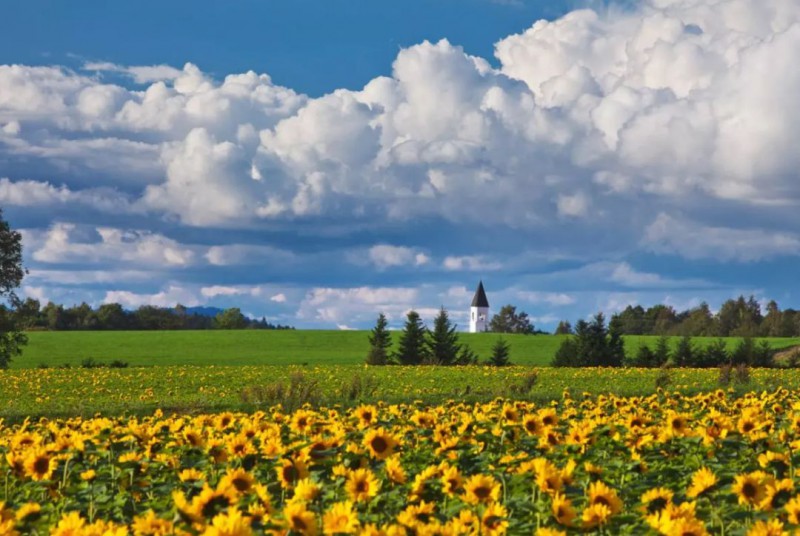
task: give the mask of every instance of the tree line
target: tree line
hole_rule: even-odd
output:
[[[447,311],[443,306],[433,322],[433,329],[428,329],[417,312],[413,310],[408,312],[404,326],[400,334],[397,348],[392,351],[392,337],[386,316],[380,312],[375,325],[368,337],[370,346],[365,362],[370,365],[432,365],[449,366],[478,364],[478,356],[468,345],[460,342],[456,325],[451,322]],[[501,338],[496,341],[490,358],[485,364],[495,366],[510,366],[510,346]]]
[[[626,355],[625,344],[619,325],[611,322],[607,327],[603,313],[598,313],[591,321],[579,320],[572,334],[563,340],[552,361],[552,366],[563,367],[583,367],[594,366],[617,367],[623,366],[640,367],[654,367],[671,366],[701,368],[717,367],[725,365],[745,365],[753,367],[768,367],[773,366],[774,349],[765,341],[757,343],[750,337],[742,337],[733,350],[729,350],[726,341],[720,338],[705,346],[697,346],[689,335],[683,335],[673,349],[667,336],[661,336],[652,348],[646,344],[641,344],[634,355]]]
[[[660,304],[647,308],[629,305],[625,310],[612,316],[610,323],[621,335],[655,335],[721,337],[800,337],[800,311],[793,309],[781,310],[776,301],[772,300],[766,305],[766,315],[757,300],[752,296],[746,299],[740,295],[738,298],[725,301],[717,312],[713,313],[707,303],[703,302],[699,306],[679,312],[669,305]],[[556,329],[556,334],[566,334],[574,332],[570,322],[562,321]]]
[[[169,308],[146,305],[133,310],[127,310],[119,303],[102,304],[95,309],[85,302],[68,308],[51,302],[42,307],[37,299],[28,298],[19,302],[14,309],[5,311],[19,328],[26,331],[37,330],[71,331],[76,330],[196,330],[219,329],[266,329],[270,330],[295,329],[291,327],[268,322],[266,318],[256,319],[246,317],[239,308],[229,308],[211,316],[189,311],[185,306],[179,304],[173,308]]]

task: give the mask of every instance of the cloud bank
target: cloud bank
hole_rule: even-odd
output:
[[[385,273],[402,269],[410,273],[495,273],[513,280],[509,243],[525,243],[523,253],[546,247],[588,263],[617,262],[615,271],[597,281],[642,287],[676,279],[617,261],[633,254],[749,263],[799,255],[800,152],[795,147],[800,131],[800,72],[795,65],[800,45],[800,4],[783,0],[643,0],[633,9],[577,10],[497,41],[494,65],[445,40],[422,43],[399,51],[389,77],[377,77],[365,85],[311,98],[274,83],[269,75],[249,72],[216,80],[196,66],[127,66],[95,61],[76,71],[57,66],[0,65],[0,162],[6,163],[0,183],[0,204],[53,215],[45,227],[28,233],[37,240],[29,258],[38,263],[109,263],[177,269],[204,264],[221,267],[276,263],[302,265],[303,252],[261,240],[207,244],[171,238],[191,229],[277,233],[288,226],[308,226],[310,236],[333,232],[352,237],[365,228],[394,229],[429,221],[464,230],[459,239],[420,242],[358,237],[340,245],[343,261]],[[350,326],[327,302],[354,298],[375,309],[389,301],[372,302],[353,279],[338,295],[312,283],[296,306],[297,316]],[[528,300],[549,306],[575,305],[576,297],[561,291],[529,289]],[[78,238],[73,218],[92,225],[99,236]],[[151,290],[150,303],[178,295],[176,288]],[[128,218],[130,229],[100,224],[109,217]],[[289,307],[289,295],[275,291],[269,304]],[[206,281],[206,298],[224,296],[214,281]],[[142,299],[117,290],[113,296],[134,305]],[[132,81],[131,87],[107,81],[114,74]],[[405,307],[411,295],[386,295]],[[474,237],[473,251],[452,250]],[[490,251],[501,244],[507,249],[505,260]]]

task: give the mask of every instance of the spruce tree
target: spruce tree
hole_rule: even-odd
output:
[[[440,312],[434,320],[433,330],[429,331],[429,336],[426,342],[428,353],[429,363],[439,365],[451,365],[455,364],[458,358],[461,347],[458,341],[458,335],[456,332],[456,326],[450,322],[447,311],[442,307]]]
[[[402,365],[418,365],[427,361],[427,350],[425,342],[427,330],[423,324],[418,313],[412,310],[407,315],[407,319],[400,337],[398,348],[394,356],[397,362]]]
[[[462,346],[455,364],[458,365],[476,365],[478,362],[478,356],[467,344],[463,344]]]
[[[697,360],[697,351],[692,343],[691,337],[687,336],[683,336],[679,341],[672,356],[674,365],[678,367],[692,367],[697,365],[696,358]]]
[[[653,351],[646,345],[644,344],[639,347],[634,362],[634,366],[639,367],[648,368],[653,367],[656,362],[656,359]]]
[[[701,353],[700,363],[697,366],[704,367],[716,367],[730,362],[731,356],[728,351],[726,342],[724,339],[720,338],[709,344],[706,347]]]
[[[388,323],[385,315],[380,312],[375,326],[368,337],[370,348],[365,362],[370,365],[387,365],[389,358],[389,349],[391,345],[391,335],[387,328]]]
[[[510,360],[510,348],[507,342],[502,338],[498,338],[492,349],[492,354],[487,364],[489,365],[498,367],[511,365]]]
[[[654,366],[659,367],[665,364],[669,361],[671,353],[669,346],[669,338],[665,336],[662,336],[658,338],[655,349],[653,353],[654,361]]]
[[[564,339],[557,350],[551,363],[551,366],[556,367],[574,367],[581,366],[578,351],[578,345],[574,336],[571,336]]]

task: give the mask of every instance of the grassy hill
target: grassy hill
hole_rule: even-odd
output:
[[[208,330],[204,331],[72,332],[29,332],[30,342],[23,355],[12,362],[12,368],[30,368],[45,364],[49,366],[71,365],[78,366],[87,357],[105,363],[115,360],[125,361],[133,366],[176,365],[249,365],[266,364],[275,365],[298,364],[358,364],[363,362],[368,346],[366,331],[297,330],[287,331],[263,331],[247,330],[237,331]],[[527,336],[521,335],[502,335],[511,347],[511,361],[520,365],[549,365],[564,336],[546,335]],[[482,359],[487,358],[499,334],[487,333],[474,334],[462,333],[461,340],[472,347]],[[641,336],[627,336],[626,350],[633,354],[643,342],[653,346],[657,337]],[[768,339],[775,348],[783,348],[800,344],[800,338]],[[697,345],[707,344],[715,338],[696,338]],[[739,339],[729,338],[729,346],[734,346]],[[394,332],[395,342],[399,334]]]

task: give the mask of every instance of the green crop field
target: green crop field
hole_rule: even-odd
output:
[[[654,394],[659,384],[668,390],[687,394],[718,388],[719,371],[715,369],[673,369],[666,373],[668,380],[658,379],[665,374],[657,369],[537,368],[517,366],[500,368],[481,366],[459,367],[369,367],[361,365],[331,365],[309,366],[262,365],[258,366],[175,366],[116,369],[28,369],[0,371],[0,419],[20,420],[26,417],[92,415],[97,412],[107,415],[153,412],[156,408],[171,412],[186,412],[265,409],[277,403],[290,410],[304,403],[351,406],[363,402],[407,402],[440,403],[447,400],[468,401],[488,401],[498,397],[547,402],[561,398],[565,388],[575,397],[613,393],[620,396],[640,396]],[[741,385],[734,381],[723,387],[758,391],[800,387],[800,369],[753,369],[747,384]]]
[[[12,362],[12,368],[32,368],[40,365],[55,366],[69,365],[78,367],[83,360],[90,358],[103,363],[120,360],[134,366],[179,365],[219,365],[362,364],[368,348],[367,331],[320,331],[309,330],[271,331],[241,330],[237,331],[207,330],[208,331],[36,332],[29,333],[30,342],[23,355]],[[549,364],[564,337],[551,335],[502,335],[511,347],[511,359],[514,364],[544,366]],[[487,359],[499,334],[489,333],[471,334],[465,333],[460,336],[483,359]],[[629,353],[635,352],[642,343],[654,346],[657,337],[643,336],[627,336],[626,348]],[[767,339],[777,349],[800,344],[800,338]],[[696,344],[703,345],[714,340],[713,338],[696,338]],[[729,346],[734,346],[738,339],[729,338]],[[395,342],[399,336],[394,332]]]

